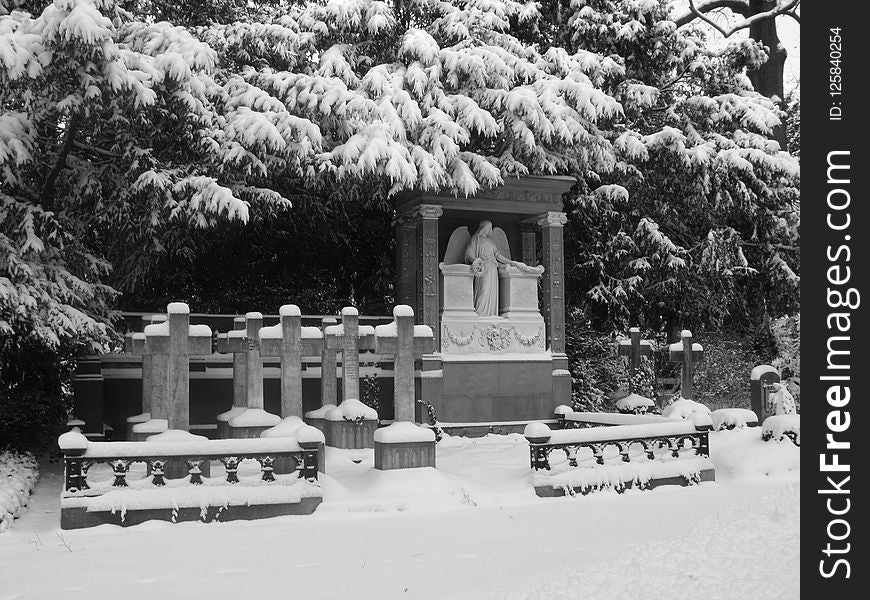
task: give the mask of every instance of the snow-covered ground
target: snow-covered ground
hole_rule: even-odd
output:
[[[605,492],[583,497],[537,498],[530,484],[527,443],[520,435],[446,439],[438,445],[438,469],[380,472],[372,470],[372,451],[327,451],[329,474],[321,478],[325,501],[313,515],[228,523],[150,523],[126,529],[108,525],[79,531],[59,531],[59,494],[63,478],[57,464],[45,465],[29,509],[0,540],[0,600],[72,597],[141,599],[162,598],[285,598],[387,600],[395,598],[473,600],[687,598],[726,599],[799,598],[799,450],[788,441],[760,442],[760,428],[712,433],[711,450],[718,482],[687,488],[667,486],[650,491]]]

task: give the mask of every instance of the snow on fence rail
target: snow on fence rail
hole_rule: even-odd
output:
[[[323,439],[289,437],[252,439],[124,442],[92,442],[75,430],[60,436],[58,442],[64,454],[64,487],[61,500],[61,526],[65,529],[93,526],[107,522],[126,525],[139,523],[149,519],[178,520],[216,520],[251,519],[288,514],[308,514],[316,508],[322,495],[316,484],[319,446]],[[106,465],[112,470],[109,479],[89,481],[89,473],[96,465]],[[134,464],[143,464],[147,470],[144,478],[128,478]],[[224,467],[226,477],[208,477],[212,461]],[[256,474],[249,473],[256,466]]]

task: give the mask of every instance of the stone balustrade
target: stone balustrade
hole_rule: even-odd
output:
[[[317,485],[319,445],[316,441],[293,438],[211,440],[187,434],[189,441],[92,442],[75,429],[59,437],[58,443],[64,455],[64,487],[61,498],[61,528],[71,529],[110,523],[130,526],[150,519],[171,520],[218,520],[251,519],[288,514],[310,514],[320,502],[321,494]],[[276,475],[275,464],[281,461],[297,465],[296,470],[288,475]],[[187,477],[172,480],[168,472],[172,464],[186,467]],[[111,471],[110,478],[98,479],[90,475],[100,465],[107,465]],[[213,477],[206,476],[212,463],[222,466],[225,474]],[[134,474],[131,467],[138,464],[144,466]]]
[[[633,424],[601,423],[611,417],[647,417],[642,415],[603,415],[598,419],[579,413],[582,417],[577,422],[591,422],[598,426],[575,428],[571,425],[552,431],[545,423],[533,422],[526,427],[525,434],[530,446],[530,466],[536,473],[533,481],[537,495],[543,497],[577,493],[588,493],[591,489],[614,488],[618,491],[637,486],[645,489],[668,484],[688,485],[705,481],[712,481],[715,477],[713,466],[709,459],[709,419],[700,419],[697,424],[691,420],[646,420]],[[550,455],[555,450],[564,451],[567,461],[567,468],[553,474],[539,475],[540,471],[551,471]],[[590,454],[595,465],[580,466],[580,452]],[[640,453],[631,454],[633,449],[640,449]],[[608,448],[616,451],[608,456]]]

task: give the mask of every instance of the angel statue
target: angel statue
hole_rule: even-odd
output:
[[[473,295],[475,311],[480,317],[497,316],[499,308],[498,298],[499,282],[498,269],[500,265],[509,265],[525,271],[538,273],[544,269],[540,267],[531,267],[523,263],[511,259],[506,236],[500,228],[493,228],[491,221],[485,220],[480,223],[475,235],[469,236],[467,227],[461,227],[455,231],[450,240],[444,262],[448,264],[461,261],[471,265],[474,276]],[[464,246],[464,253],[456,252]]]

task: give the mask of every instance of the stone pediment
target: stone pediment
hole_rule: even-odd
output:
[[[445,210],[461,210],[509,213],[532,216],[551,211],[561,211],[563,207],[563,194],[569,191],[576,182],[575,177],[563,176],[533,176],[516,179],[507,179],[504,185],[484,191],[469,197],[458,197],[448,193],[414,192],[400,194],[395,206],[400,213],[411,213],[417,206],[429,204],[439,205]]]

